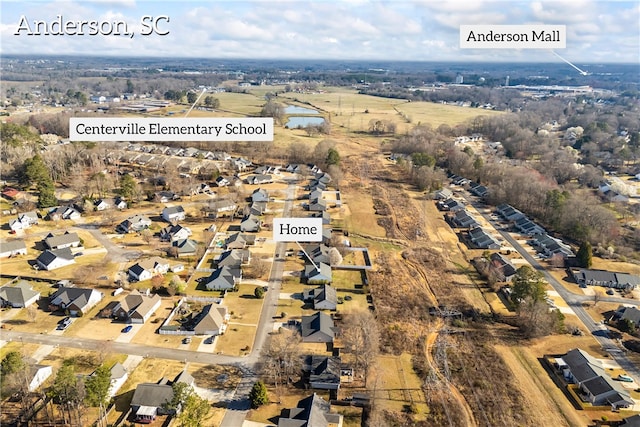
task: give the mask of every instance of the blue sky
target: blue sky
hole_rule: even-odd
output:
[[[472,50],[459,48],[459,26],[477,24],[558,24],[567,26],[567,48],[556,52],[573,62],[640,62],[640,1],[602,1],[580,0],[554,1],[486,1],[482,0],[372,1],[363,0],[307,1],[280,0],[260,1],[154,1],[132,0],[70,1],[5,1],[0,2],[0,54],[51,54],[227,58],[390,60],[423,61],[506,61],[555,62],[560,60],[546,50]],[[15,35],[22,14],[30,21],[39,20],[53,21],[59,14],[67,21],[90,20],[107,21],[124,20],[135,35],[131,38],[112,36],[39,36]],[[168,15],[171,21],[160,26],[171,33],[165,36],[140,36],[140,18],[145,15]]]

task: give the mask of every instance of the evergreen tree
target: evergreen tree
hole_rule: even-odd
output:
[[[326,162],[327,166],[332,165],[338,165],[340,162],[340,156],[337,150],[333,148],[330,148],[327,152]]]
[[[130,200],[131,200],[133,196],[136,192],[137,184],[136,180],[129,174],[125,174],[120,180],[120,195]]]
[[[198,427],[202,425],[210,410],[210,405],[208,401],[202,398],[195,393],[191,393],[186,399],[183,406],[182,411],[178,418],[180,427]]]
[[[576,255],[577,260],[580,267],[585,268],[590,268],[592,265],[592,246],[588,241],[584,241],[581,245]]]
[[[21,355],[18,351],[11,351],[6,354],[1,363],[1,368],[0,372],[3,377],[20,371],[24,366],[24,361]]]
[[[89,405],[98,407],[106,406],[108,399],[108,394],[110,386],[111,374],[111,370],[105,365],[101,365],[96,370],[92,376],[88,377],[85,383],[86,397],[86,401]]]
[[[257,408],[269,402],[266,385],[261,381],[257,381],[253,386],[250,392],[249,397],[253,408]]]
[[[55,195],[55,188],[51,179],[40,182],[37,186],[38,198],[38,206],[41,208],[46,208],[50,207],[57,206],[57,199]]]
[[[543,300],[545,295],[545,285],[541,273],[533,269],[529,266],[526,265],[519,268],[512,279],[512,285],[513,289],[511,298],[515,305],[519,305],[521,301],[528,299],[535,303]]]

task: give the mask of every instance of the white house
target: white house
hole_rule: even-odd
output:
[[[166,221],[171,223],[172,222],[180,221],[185,219],[185,212],[182,206],[175,206],[171,207],[167,207],[163,209],[162,214],[162,218]]]
[[[15,241],[4,242],[0,242],[0,258],[10,257],[20,255],[26,255],[27,251],[26,244],[21,240],[13,240]]]
[[[49,271],[76,263],[75,262],[74,256],[69,246],[61,249],[46,250],[40,254],[36,260],[36,263],[39,268]]]
[[[29,381],[28,388],[29,392],[34,392],[52,375],[53,371],[51,366],[43,365],[33,365],[30,367],[29,376],[30,380]]]

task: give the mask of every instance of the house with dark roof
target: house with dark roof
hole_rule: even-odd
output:
[[[72,204],[58,207],[50,210],[47,216],[52,220],[60,220],[58,219],[67,220],[74,220],[80,218],[81,214],[79,210]]]
[[[11,257],[19,255],[27,255],[27,250],[25,242],[22,240],[14,240],[12,241],[4,242],[0,242],[0,258]]]
[[[51,311],[65,311],[68,315],[80,317],[84,315],[93,307],[102,300],[104,294],[93,289],[85,288],[66,287],[61,286],[49,298],[49,307]]]
[[[231,290],[242,281],[242,270],[237,266],[224,266],[214,270],[212,274],[201,281],[208,290]]]
[[[245,214],[249,215],[260,216],[264,214],[268,211],[267,206],[267,202],[252,202],[248,207],[246,211],[245,210]]]
[[[476,227],[469,230],[468,234],[469,238],[474,245],[478,248],[485,249],[499,249],[500,245],[487,231],[480,227]]]
[[[4,307],[21,308],[30,306],[40,298],[40,292],[33,291],[31,284],[23,280],[21,280],[12,285],[7,285],[0,287],[0,306]]]
[[[35,260],[37,268],[49,271],[70,265],[75,263],[75,258],[70,248],[66,247],[66,248],[51,250],[45,250]]]
[[[184,220],[186,216],[183,206],[178,205],[178,206],[165,207],[163,210],[161,215],[164,220],[170,223],[173,223],[179,221]]]
[[[330,413],[331,404],[315,394],[299,401],[296,408],[286,409],[282,410],[281,414],[278,420],[278,427],[341,427],[343,422],[343,416],[339,414],[334,414]]]
[[[111,316],[116,320],[128,323],[139,324],[144,324],[160,306],[162,301],[159,295],[155,294],[153,295],[143,294],[139,291],[134,289],[122,300],[116,303],[111,312]]]
[[[44,240],[44,244],[46,248],[51,249],[60,249],[67,248],[76,247],[80,246],[80,239],[77,233],[64,232],[64,234],[56,236],[50,233],[47,236]]]
[[[127,219],[122,222],[116,227],[116,232],[124,234],[135,232],[139,232],[143,230],[147,229],[151,226],[152,222],[147,216],[137,214]]]
[[[248,246],[251,246],[255,244],[255,240],[256,236],[251,234],[237,232],[230,235],[225,241],[225,248],[229,250],[232,249],[244,249]]]
[[[128,269],[128,273],[130,280],[137,281],[141,281],[150,279],[157,274],[163,275],[167,273],[170,267],[168,261],[165,260],[159,257],[155,257],[138,262]]]
[[[611,272],[603,270],[577,269],[571,270],[574,279],[578,284],[585,285],[600,286],[621,289],[625,289],[629,290],[634,289],[640,284],[640,276],[624,273]]]
[[[215,184],[219,187],[223,187],[228,186],[232,183],[231,182],[227,177],[220,175],[215,180]]]
[[[301,321],[301,333],[303,342],[332,343],[335,336],[334,326],[335,327],[333,319],[328,315],[322,312],[317,312],[314,314],[306,316],[302,316]]]
[[[623,419],[623,421],[617,426],[620,427],[640,427],[640,414],[638,414],[631,416]]]
[[[303,380],[313,389],[338,390],[340,386],[341,366],[341,359],[338,357],[330,357],[315,355],[310,355],[305,358],[303,369]]]
[[[306,264],[305,269],[304,275],[306,278],[306,284],[322,284],[331,283],[332,279],[332,273],[330,265],[323,263],[319,263],[317,267],[312,264]]]
[[[327,284],[324,284],[319,287],[305,290],[303,293],[303,299],[308,302],[312,302],[314,310],[336,310],[337,306],[337,293],[335,288]]]
[[[172,414],[176,411],[166,409],[166,405],[172,401],[174,394],[173,387],[167,383],[142,383],[137,385],[131,400],[131,406],[136,422],[143,423],[150,423],[154,421],[157,416]]]
[[[493,253],[490,257],[490,267],[491,271],[495,274],[499,281],[506,282],[510,282],[513,277],[516,274],[517,270],[510,260],[503,255],[499,253]]]
[[[585,351],[581,349],[572,349],[567,354],[561,357],[564,363],[563,372],[566,379],[578,385],[580,392],[580,397],[585,401],[597,406],[606,405],[610,405],[615,409],[622,407],[628,407],[634,404],[628,391],[618,382],[613,380],[606,372],[601,362],[593,357]]]
[[[110,208],[112,204],[108,201],[104,199],[96,199],[93,204],[94,206],[94,210],[97,211],[103,211]]]
[[[567,258],[575,256],[570,246],[558,239],[552,237],[547,234],[534,235],[530,243],[537,248],[536,249],[547,257],[551,257],[557,255]]]
[[[170,241],[183,240],[188,238],[192,233],[190,228],[181,226],[180,224],[172,224],[162,229],[159,234],[161,241]]]
[[[465,209],[465,207],[462,203],[452,198],[450,198],[443,201],[439,201],[437,204],[438,209],[444,211],[454,212]]]
[[[464,208],[463,210],[459,210],[455,212],[449,217],[451,222],[455,227],[462,228],[472,228],[477,227],[480,225],[475,218],[468,213]]]
[[[154,194],[154,201],[157,202],[162,203],[166,203],[180,199],[179,195],[173,192],[169,191],[161,191]]]

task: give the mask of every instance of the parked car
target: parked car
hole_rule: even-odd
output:
[[[633,382],[634,380],[630,376],[621,374],[619,375],[618,375],[617,379],[623,382]]]
[[[132,329],[132,325],[129,325],[127,326],[122,329],[122,333],[127,333],[131,331]]]
[[[614,293],[613,289],[608,289],[606,292],[607,295],[614,295]]]
[[[191,339],[190,337],[187,337],[183,338],[182,342],[183,344],[187,344],[191,343]]]

